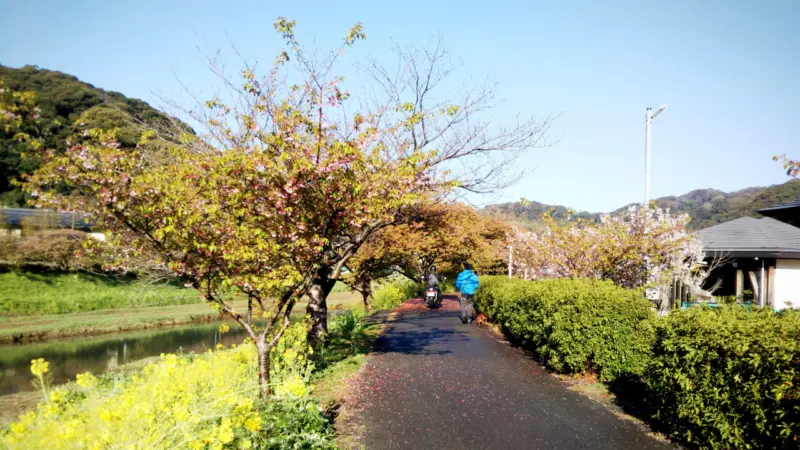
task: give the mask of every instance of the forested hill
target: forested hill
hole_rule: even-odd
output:
[[[668,208],[675,213],[687,213],[692,219],[690,225],[692,229],[701,229],[741,217],[748,216],[759,217],[757,210],[776,204],[800,199],[800,179],[793,179],[782,184],[765,187],[753,187],[728,193],[713,189],[699,189],[680,196],[661,197],[655,200],[657,205]],[[567,207],[559,205],[548,205],[535,202],[514,202],[487,206],[483,211],[487,214],[515,222],[528,228],[533,228],[548,210],[555,218],[565,218],[568,211]],[[590,219],[598,219],[600,213],[579,212],[572,215]],[[625,210],[628,206],[617,209],[612,214],[618,213]]]
[[[534,228],[536,224],[540,222],[545,213],[550,213],[555,219],[565,219],[569,217],[596,220],[600,217],[600,213],[593,213],[582,211],[578,212],[572,211],[566,206],[545,204],[534,201],[526,201],[524,202],[512,202],[490,205],[484,208],[483,212],[488,215],[494,217],[516,224],[529,229]]]
[[[34,66],[26,66],[18,69],[0,65],[0,79],[7,88],[16,91],[31,91],[35,93],[35,100],[41,111],[41,117],[35,129],[24,129],[23,131],[43,138],[48,148],[64,151],[67,139],[76,123],[83,123],[85,128],[120,128],[119,138],[123,146],[135,146],[140,134],[131,124],[131,120],[152,123],[166,120],[166,116],[143,101],[126,97],[122,93],[106,91],[84,82],[71,75]],[[22,206],[24,200],[21,192],[10,183],[22,173],[29,173],[37,167],[36,161],[21,159],[24,145],[13,139],[13,135],[0,128],[0,195],[6,206]]]

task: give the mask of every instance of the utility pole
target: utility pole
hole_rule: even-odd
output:
[[[510,280],[512,277],[513,257],[513,247],[510,245],[508,246],[509,250],[509,255],[508,272],[508,276]]]
[[[656,116],[662,112],[666,107],[666,105],[661,105],[658,109],[654,111],[649,106],[646,110],[645,123],[646,121],[646,136],[645,151],[646,155],[645,168],[645,192],[644,205],[646,208],[649,204],[650,198],[650,179],[651,157],[652,138],[651,134],[652,123]]]

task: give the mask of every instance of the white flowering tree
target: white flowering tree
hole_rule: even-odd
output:
[[[539,232],[529,232],[516,229],[509,238],[515,250],[514,263],[516,272],[530,279],[553,278],[590,278],[610,280],[619,285],[630,288],[657,288],[661,293],[660,309],[669,308],[666,296],[668,287],[676,280],[695,287],[701,286],[707,276],[708,271],[704,262],[705,254],[702,242],[687,231],[688,215],[673,216],[666,210],[655,207],[644,208],[632,206],[622,215],[604,215],[599,222],[580,219],[575,221],[559,222],[547,215],[542,228]]]

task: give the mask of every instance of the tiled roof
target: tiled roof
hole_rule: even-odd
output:
[[[787,210],[796,208],[800,210],[800,200],[796,200],[791,202],[780,204],[775,205],[765,208],[759,210],[756,212],[762,213],[767,212]]]
[[[800,228],[785,223],[768,217],[758,219],[749,217],[744,217],[701,230],[696,234],[704,242],[707,252],[721,253],[736,256],[800,258]]]

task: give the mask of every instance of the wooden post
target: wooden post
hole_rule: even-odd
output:
[[[761,305],[761,300],[760,296],[759,285],[756,275],[754,271],[749,271],[748,273],[751,284],[753,288],[754,298],[755,300],[757,297],[759,306]]]
[[[766,284],[767,288],[767,303],[775,310],[775,301],[774,297],[775,289],[775,274],[776,266],[770,266],[768,270],[767,278],[769,282]]]
[[[736,301],[741,302],[743,297],[744,275],[742,270],[737,270],[736,275]]]
[[[759,286],[760,288],[758,296],[759,296],[759,306],[763,308],[767,305],[767,293],[766,295],[767,287],[765,264],[764,260],[762,258],[761,263],[761,270],[759,279],[760,281]]]
[[[513,257],[513,247],[510,245],[508,246],[509,252],[508,274],[508,278],[511,279],[512,277]]]
[[[677,307],[678,308],[682,307],[682,303],[680,299],[679,300],[678,289],[678,282],[679,281],[675,280],[673,282],[672,291],[673,307]]]

